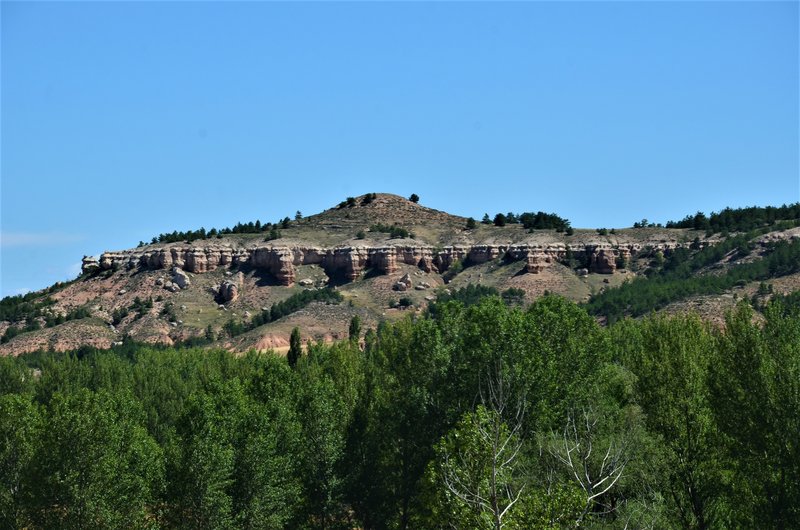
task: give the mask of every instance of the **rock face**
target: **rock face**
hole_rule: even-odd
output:
[[[173,284],[177,285],[181,289],[186,289],[191,285],[191,281],[187,273],[181,268],[175,267],[173,270],[173,275],[172,280]]]
[[[225,280],[219,287],[217,292],[217,296],[219,300],[223,303],[227,303],[235,301],[238,297],[239,293],[239,289],[238,285],[234,282],[229,280]]]
[[[94,257],[90,256],[84,256],[82,260],[82,273],[91,273],[96,271],[100,269],[100,263],[98,259]]]
[[[501,258],[511,261],[522,261],[526,272],[536,274],[558,262],[564,262],[570,257],[587,265],[590,272],[612,274],[617,270],[618,264],[628,263],[632,255],[645,250],[668,252],[682,244],[678,243],[665,243],[646,247],[637,244],[625,245],[569,245],[563,244],[541,245],[487,245],[435,247],[416,245],[376,246],[340,246],[331,248],[268,245],[243,248],[214,245],[203,247],[177,246],[165,248],[102,253],[100,259],[84,258],[83,267],[84,272],[117,268],[174,269],[172,282],[181,288],[191,283],[186,272],[203,273],[222,267],[239,266],[267,270],[281,285],[292,286],[296,280],[296,267],[302,265],[319,265],[329,277],[350,281],[357,280],[368,268],[383,274],[392,274],[398,270],[400,264],[415,266],[426,272],[444,273],[457,261],[473,264],[478,264]]]

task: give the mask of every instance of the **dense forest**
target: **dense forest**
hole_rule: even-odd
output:
[[[746,303],[728,316],[725,327],[715,328],[692,316],[627,319],[604,328],[577,305],[549,295],[524,308],[491,295],[465,305],[457,300],[437,304],[435,313],[365,331],[351,325],[352,339],[333,344],[309,344],[293,368],[283,357],[252,352],[242,356],[214,350],[156,347],[126,343],[110,351],[81,350],[70,354],[36,353],[0,361],[0,528],[484,528],[531,529],[582,528],[798,528],[800,522],[800,314],[785,297],[767,305],[758,319]]]

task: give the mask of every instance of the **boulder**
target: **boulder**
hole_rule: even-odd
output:
[[[393,289],[399,291],[405,291],[411,288],[412,282],[410,275],[406,273],[394,284]]]
[[[227,303],[235,301],[238,297],[239,291],[239,286],[235,282],[228,280],[223,281],[218,290],[218,299],[223,303]]]
[[[314,281],[313,280],[309,278],[306,278],[301,280],[297,283],[301,286],[305,287],[313,285]]]
[[[191,285],[191,281],[189,275],[182,269],[176,266],[173,270],[172,282],[177,285],[181,289],[187,289]]]

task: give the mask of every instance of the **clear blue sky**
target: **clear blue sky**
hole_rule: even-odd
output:
[[[217,226],[317,212],[349,196],[375,191],[420,195],[422,204],[463,215],[482,216],[484,212],[547,210],[566,216],[578,227],[622,227],[642,218],[663,222],[700,210],[707,212],[729,206],[778,204],[800,200],[798,169],[798,2],[430,3],[18,3],[2,1],[2,12],[2,224],[1,295],[9,295],[74,277],[82,255],[130,247],[161,232]]]

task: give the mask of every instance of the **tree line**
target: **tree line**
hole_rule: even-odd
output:
[[[213,238],[221,238],[226,235],[245,234],[257,234],[266,232],[270,234],[271,239],[276,239],[280,237],[279,228],[286,229],[291,226],[291,221],[289,217],[286,217],[275,223],[269,222],[262,224],[260,220],[243,223],[239,222],[232,227],[227,227],[219,229],[213,228],[207,231],[204,227],[196,230],[180,231],[174,231],[171,233],[163,233],[152,238],[150,244],[171,243],[184,241],[190,243],[195,240],[205,240]],[[137,247],[142,247],[147,244],[141,240]],[[298,211],[295,217],[298,219],[302,218],[301,213]]]
[[[731,232],[744,232],[767,226],[772,226],[781,221],[793,221],[792,226],[796,226],[800,218],[800,202],[776,207],[770,206],[764,207],[726,208],[719,212],[713,212],[707,217],[702,211],[692,215],[688,215],[680,221],[670,221],[666,223],[666,228],[685,228],[708,231],[712,233]]]
[[[494,218],[490,218],[488,213],[483,216],[481,224],[493,224],[496,226],[504,226],[508,224],[521,224],[525,229],[530,231],[544,229],[553,229],[559,232],[569,232],[568,236],[572,234],[572,229],[569,220],[561,217],[554,213],[547,213],[540,211],[535,213],[531,212],[525,212],[518,214],[509,211],[507,214],[497,213]]]
[[[350,339],[329,345],[306,343],[292,363],[268,352],[234,355],[224,351],[146,346],[128,343],[111,351],[80,350],[71,354],[41,353],[0,360],[0,524],[5,528],[431,528],[547,528],[797,528],[800,515],[800,314],[773,303],[759,324],[746,304],[728,315],[724,328],[711,327],[692,316],[624,320],[605,329],[577,305],[549,295],[523,309],[491,295],[467,307],[455,300],[437,305],[437,313],[361,331],[360,323],[353,323]]]

